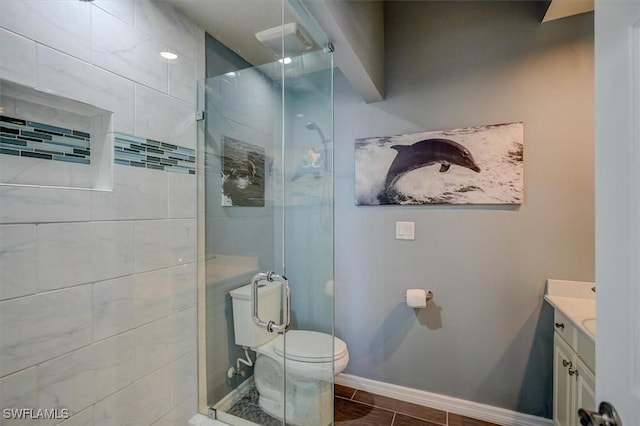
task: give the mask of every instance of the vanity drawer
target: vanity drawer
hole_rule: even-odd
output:
[[[596,364],[595,359],[595,345],[593,341],[582,332],[583,331],[577,330],[577,349],[576,351],[578,355],[582,360],[586,366],[590,369],[592,373],[595,372],[595,368]]]
[[[575,341],[576,329],[572,322],[557,309],[554,309],[554,328],[557,333],[565,340],[574,351],[577,351],[577,342]]]

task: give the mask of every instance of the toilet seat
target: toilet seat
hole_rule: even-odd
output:
[[[349,361],[349,353],[345,342],[338,338],[324,333],[302,330],[292,330],[286,332],[286,338],[281,334],[265,344],[252,349],[260,355],[266,356],[274,360],[278,364],[286,367],[287,373],[313,380],[320,380],[331,381],[334,376],[344,371]],[[315,343],[316,351],[304,347],[305,342],[309,343],[313,339],[320,343]],[[286,343],[286,356],[283,356],[283,347]],[[330,356],[333,348],[334,355]],[[330,340],[334,338],[333,345]]]
[[[347,353],[347,347],[345,342],[338,338],[324,333],[304,330],[291,330],[286,333],[286,338],[282,335],[277,336],[274,340],[273,350],[277,355],[282,356],[289,360],[310,363],[318,363],[331,362],[343,358]]]

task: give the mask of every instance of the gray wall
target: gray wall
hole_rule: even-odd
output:
[[[546,277],[592,281],[594,277],[593,96],[593,14],[587,14],[543,24],[538,23],[538,2],[388,2],[385,9],[386,101],[366,105],[339,74],[335,83],[336,255],[336,334],[348,342],[351,358],[347,373],[541,416],[551,417],[552,359],[552,312],[542,301]],[[476,206],[354,207],[354,139],[505,122],[525,122],[525,201],[521,207]],[[403,305],[403,290],[420,287],[432,289],[436,297],[428,309],[416,312]],[[416,221],[416,241],[394,240],[394,221]]]
[[[280,130],[273,127],[280,113],[279,102],[269,80],[257,69],[246,69],[237,72],[236,76],[211,78],[206,81],[206,100],[205,185],[206,195],[205,210],[207,222],[206,233],[206,255],[208,259],[216,255],[239,256],[253,256],[258,258],[261,268],[271,268],[273,264],[273,182],[268,176],[265,180],[265,205],[261,207],[222,207],[222,181],[221,177],[223,140],[225,136],[265,148],[266,164],[267,169],[274,156],[274,132]]]

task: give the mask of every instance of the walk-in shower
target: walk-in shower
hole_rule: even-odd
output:
[[[236,67],[218,68],[199,87],[199,103],[204,115],[199,130],[199,150],[203,172],[201,177],[199,234],[201,238],[199,295],[201,344],[200,353],[200,410],[230,424],[289,424],[308,425],[332,423],[334,366],[343,369],[349,359],[346,345],[334,342],[333,331],[333,182],[331,153],[333,120],[333,66],[331,50],[321,48],[328,43],[316,36],[309,52],[296,56],[288,52],[269,63],[253,67],[212,37],[208,38],[207,64],[222,58]],[[314,23],[304,20],[304,9],[296,9],[296,15],[308,30]],[[259,329],[252,318],[252,304],[265,329]],[[296,352],[297,345],[309,352],[309,340],[315,345],[311,353]],[[287,10],[301,5],[288,1],[284,4]],[[286,333],[279,332],[288,321],[290,325]],[[310,356],[314,362],[302,369]]]

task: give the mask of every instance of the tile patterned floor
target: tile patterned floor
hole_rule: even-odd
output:
[[[499,426],[494,424],[423,406],[402,401],[336,384],[334,388],[335,392],[335,424],[342,426]],[[262,412],[258,404],[258,394],[253,386],[242,397],[235,401],[227,413],[263,426],[280,426],[282,422]]]
[[[340,385],[335,385],[335,424],[343,426],[497,426],[495,424],[466,417],[451,413],[382,396]]]

